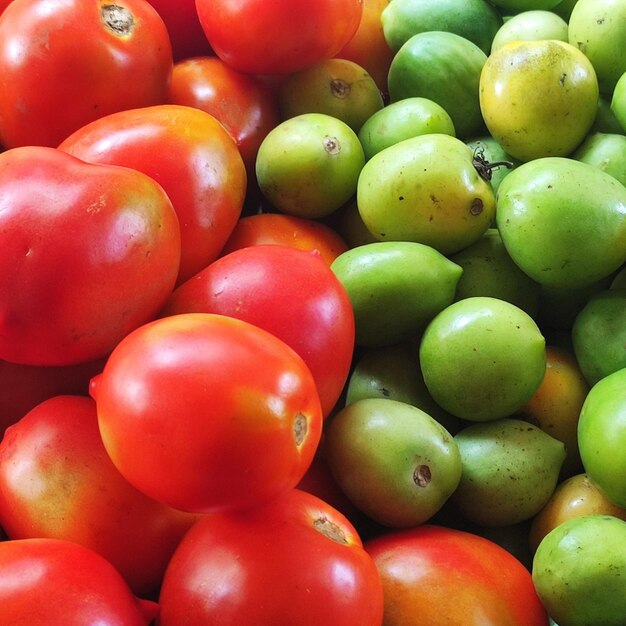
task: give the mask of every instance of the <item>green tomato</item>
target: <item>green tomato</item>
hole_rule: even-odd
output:
[[[592,296],[577,316],[572,327],[572,339],[574,351],[581,370],[588,383],[592,385],[613,372],[626,367],[626,288],[611,288]]]
[[[376,112],[363,124],[358,134],[367,160],[383,149],[391,146],[405,139],[432,133],[440,133],[455,136],[455,129],[452,120],[447,112],[437,103],[427,98],[417,97],[410,97],[391,104]]]
[[[626,71],[618,80],[611,98],[610,109],[621,126],[622,130],[626,132]]]
[[[532,10],[548,10],[557,6],[562,0],[490,0],[493,5],[497,7],[502,11],[508,14]]]
[[[614,177],[623,184],[626,185],[626,136],[622,134],[597,132],[590,134],[573,154],[571,158],[596,166]]]
[[[508,175],[498,188],[496,222],[504,243],[511,257],[520,268],[540,284],[563,289],[582,288],[600,280],[617,270],[626,260],[626,187],[613,177],[595,166],[569,158],[559,157],[545,157],[522,164]]]
[[[596,72],[601,93],[606,94],[611,94],[617,81],[626,70],[626,55],[625,51],[626,37],[626,0],[578,0],[570,15],[568,33],[569,43],[579,48],[591,62]]]
[[[345,407],[334,416],[327,429],[324,442],[324,454],[336,482],[354,505],[375,521],[389,527],[412,527],[427,521],[441,508],[458,486],[461,474],[461,461],[459,451],[453,436],[439,423],[426,413],[412,405],[390,399],[370,398],[357,401]]]
[[[485,129],[479,105],[479,85],[480,73],[487,59],[485,52],[468,39],[451,32],[437,31],[426,31],[412,36],[396,53],[390,65],[388,75],[388,90],[391,101],[395,102],[410,97],[425,97],[436,102],[446,110],[452,119],[458,137],[464,138],[479,134]]]
[[[491,224],[495,215],[495,197],[489,182],[482,177],[474,166],[473,151],[461,140],[445,134],[427,134],[402,141],[377,153],[364,166],[357,185],[357,206],[367,228],[378,240],[412,241],[432,246],[444,254],[453,254],[479,239]]]
[[[513,304],[491,297],[471,297],[456,302],[445,308],[430,322],[423,334],[419,348],[420,363],[426,385],[435,401],[453,415],[471,421],[488,421],[512,415],[524,405],[537,390],[544,376],[546,365],[545,339],[537,325],[527,313]]]
[[[626,613],[626,522],[614,516],[593,514],[572,518],[560,524],[546,535],[537,548],[532,565],[532,578],[539,597],[554,620],[563,626],[623,626]]]
[[[348,293],[355,314],[355,340],[358,345],[372,347],[394,344],[419,333],[435,315],[453,301],[457,283],[462,273],[461,268],[432,247],[412,242],[376,242],[352,248],[342,253],[333,261],[331,268]]]
[[[613,503],[626,509],[626,424],[626,368],[622,368],[599,380],[590,390],[581,409],[578,425],[579,450],[585,471]]]
[[[285,120],[276,126],[266,135],[259,148],[255,165],[257,181],[261,192],[273,207],[285,213],[305,218],[319,218],[332,214],[355,194],[359,174],[365,162],[363,150],[356,134],[345,122],[326,114],[318,113],[307,113]]]
[[[512,41],[523,40],[523,41],[549,39],[568,41],[568,23],[562,18],[549,10],[528,10],[513,16],[502,25],[494,36],[491,47],[492,52]]]

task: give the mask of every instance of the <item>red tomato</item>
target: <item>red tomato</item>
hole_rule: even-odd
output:
[[[171,46],[167,29],[160,16],[146,0],[119,0],[115,4],[101,0],[20,0],[10,4],[4,12],[0,24],[0,143],[8,148],[25,145],[55,146],[70,133],[92,120],[115,111],[164,103],[173,64]]]
[[[101,164],[120,165],[138,170],[156,180],[163,188],[171,201],[179,220],[181,235],[181,255],[180,268],[177,281],[182,282],[203,268],[216,258],[240,217],[246,193],[246,171],[241,157],[233,140],[221,124],[212,115],[190,107],[174,105],[158,105],[151,107],[122,111],[101,118],[79,129],[60,144],[59,148],[85,161]]]
[[[113,564],[136,594],[143,595],[157,590],[168,562],[182,536],[200,516],[181,512],[150,499],[130,485],[115,468],[105,450],[99,432],[95,403],[90,397],[56,396],[39,404],[8,430],[0,444],[0,525],[11,539],[46,537],[73,541],[96,551]]]
[[[328,416],[338,400],[348,376],[354,348],[355,325],[353,309],[347,292],[334,273],[317,252],[308,252],[283,245],[260,245],[240,249],[218,259],[174,291],[161,314],[168,315],[183,313],[214,313],[244,320],[269,332],[283,341],[300,355],[313,375],[321,403],[324,416]]]
[[[175,104],[191,106],[203,110],[217,118],[226,128],[235,140],[250,175],[254,174],[254,168],[257,151],[263,139],[280,121],[276,99],[272,89],[256,77],[239,72],[231,68],[217,57],[187,58],[175,64],[168,92],[168,101]]]
[[[326,503],[310,494],[294,489],[262,506],[238,513],[219,513],[207,515],[192,528],[179,545],[166,571],[160,597],[160,626],[219,624],[223,626],[238,626],[254,624],[297,624],[301,626],[381,626],[383,601],[381,583],[372,560],[363,549],[359,536],[345,517]]]
[[[548,617],[535,591],[530,572],[513,555],[497,544],[485,538],[464,531],[431,525],[425,525],[409,529],[389,532],[366,542],[365,547],[376,564],[382,580],[385,597],[385,626],[410,626],[417,624],[436,626],[462,625],[467,626],[548,626]]]
[[[286,74],[306,68],[334,55],[352,38],[358,27],[362,12],[362,0],[276,0],[272,2],[265,0],[196,0],[199,19],[209,42],[216,54],[232,67],[243,72],[255,74]]]
[[[155,8],[165,23],[168,30],[173,51],[173,56],[175,61],[191,57],[211,54],[212,51],[200,24],[196,9],[195,0],[149,0],[150,4]]]
[[[310,251],[317,250],[325,262],[330,266],[338,255],[348,250],[348,245],[340,235],[330,227],[320,222],[310,219],[285,214],[269,213],[258,213],[240,218],[221,252],[220,257],[243,247],[265,244],[273,244],[284,245]]]
[[[173,290],[180,263],[180,234],[177,217],[165,192],[153,179],[138,171],[127,168],[88,164],[53,147],[27,146],[8,150],[0,155],[0,359],[34,365],[67,365],[95,360],[104,356],[130,331],[155,316]]]
[[[92,394],[96,401],[100,429],[106,449],[117,468],[129,481],[149,496],[183,510],[199,512],[254,505],[296,485],[311,463],[321,436],[322,414],[314,380],[304,361],[287,345],[266,331],[243,321],[220,315],[194,313],[171,316],[145,325],[127,336],[114,349],[103,370],[92,382]]]
[[[65,394],[87,395],[91,378],[101,371],[104,365],[104,358],[95,361],[67,366],[36,366],[17,364],[0,360],[0,441],[7,427],[16,422],[37,405],[53,396]]]
[[[0,0],[0,15],[3,13],[6,8],[13,0]]]
[[[66,626],[104,625],[145,626],[153,622],[158,613],[158,605],[154,602],[135,597],[116,569],[101,555],[83,546],[64,540],[35,538],[0,542],[0,602],[3,624],[38,626],[49,626],[55,624]]]

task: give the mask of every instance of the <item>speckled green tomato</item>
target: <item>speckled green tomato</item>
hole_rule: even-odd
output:
[[[386,398],[367,398],[347,405],[333,417],[326,432],[323,450],[332,474],[342,490],[355,505],[372,519],[386,526],[398,528],[415,526],[428,520],[439,510],[457,488],[461,475],[461,458],[454,438],[445,428],[426,413],[412,405]]]
[[[622,130],[626,132],[626,71],[618,80],[615,86],[610,102],[610,109],[621,126]]]
[[[472,149],[459,139],[445,134],[428,134],[404,140],[377,153],[363,167],[357,186],[357,204],[364,224],[378,240],[413,241],[432,246],[444,254],[453,254],[479,239],[491,224],[495,215],[495,197],[489,182],[479,174],[474,165]]]
[[[612,176],[592,165],[565,157],[544,157],[520,165],[504,179],[498,190],[496,222],[506,248],[516,264],[541,285],[566,289],[581,288],[600,280],[618,269],[626,259],[626,188]]]
[[[331,265],[331,269],[346,289],[354,310],[355,320],[355,340],[358,345],[370,347],[389,345],[419,334],[430,320],[453,301],[457,282],[462,273],[462,269],[432,247],[413,242],[376,242],[349,249],[338,256]]]
[[[590,390],[581,409],[578,426],[579,451],[586,472],[613,503],[626,509],[626,456],[624,452],[626,448],[626,368],[622,368],[598,381]]]
[[[531,40],[554,39],[568,42],[568,25],[565,20],[551,11],[545,10],[527,10],[512,16],[501,26],[494,36],[491,47],[492,52],[509,42],[519,40],[527,41]]]
[[[476,296],[457,301],[445,308],[427,326],[421,338],[419,356],[425,383],[435,401],[453,415],[471,421],[488,421],[510,416],[527,402],[538,388],[544,376],[546,365],[545,339],[534,320],[519,307],[497,298]]]
[[[623,184],[626,185],[626,135],[614,133],[603,133],[597,132],[589,135],[574,153],[571,157],[584,162],[593,165],[612,175]]]
[[[555,621],[562,626],[623,626],[626,613],[625,581],[626,577],[626,522],[611,515],[592,514],[573,518],[560,524],[546,535],[538,546],[532,565],[532,579],[540,599]]]
[[[566,42],[554,40],[512,41],[500,47],[490,55],[481,72],[479,88],[480,107],[488,131],[508,153],[523,161],[549,156],[568,156],[586,136],[596,118],[599,96],[598,83],[592,64],[579,49]]]
[[[261,192],[270,204],[281,212],[305,218],[320,218],[331,214],[350,199],[355,193],[359,175],[365,161],[363,150],[356,133],[344,122],[330,115],[319,113],[307,113],[285,120],[276,126],[266,135],[258,150],[255,168],[257,181]]]
[[[626,0],[578,0],[571,13],[568,23],[568,33],[569,43],[579,48],[591,62],[596,72],[601,93],[611,94],[617,81],[626,70],[626,56],[625,52],[626,38]]]
[[[392,102],[411,97],[426,97],[440,104],[452,118],[458,137],[465,138],[482,132],[484,125],[479,102],[479,81],[481,72],[488,56],[475,44],[466,38],[451,32],[439,31],[426,31],[414,35],[407,40],[396,53],[390,65],[388,75],[388,91]]]
[[[424,134],[439,133],[455,136],[456,132],[452,120],[443,107],[428,98],[418,97],[409,97],[388,105],[371,115],[358,132],[358,136],[362,144],[367,160],[383,149],[392,146],[400,141]]]

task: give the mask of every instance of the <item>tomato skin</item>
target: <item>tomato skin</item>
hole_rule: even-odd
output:
[[[124,338],[111,353],[102,373],[92,380],[90,393],[96,401],[100,430],[105,447],[116,467],[136,487],[151,497],[185,511],[196,512],[251,506],[295,486],[310,464],[321,437],[322,419],[320,402],[312,375],[303,360],[287,345],[268,332],[241,320],[214,314],[190,313],[170,316],[144,325]]]
[[[169,559],[183,535],[199,516],[180,512],[148,498],[129,484],[114,467],[105,450],[99,433],[95,402],[89,396],[54,396],[39,404],[8,429],[0,445],[0,525],[11,539],[46,537],[74,541],[99,553],[115,566],[136,595],[153,593],[158,587]]]
[[[362,0],[278,0],[270,3],[264,0],[196,0],[198,15],[206,36],[215,53],[233,68],[246,73],[265,75],[285,74],[309,67],[326,58],[333,57],[352,37],[358,28],[362,13]]]
[[[376,564],[382,579],[385,596],[385,626],[409,626],[417,623],[432,626],[446,626],[451,624],[470,626],[548,626],[548,617],[535,591],[529,570],[505,549],[485,538],[460,530],[427,524],[414,528],[384,533],[366,542],[364,546]]]
[[[249,624],[297,624],[301,626],[380,626],[382,618],[382,592],[378,575],[355,530],[344,516],[320,499],[308,493],[294,489],[262,506],[238,513],[208,515],[197,523],[184,538],[169,564],[160,595],[160,626],[218,624],[222,626]],[[323,533],[325,528],[334,531],[334,538]]]
[[[230,252],[247,246],[267,244],[285,245],[304,250],[317,250],[326,262],[330,266],[338,255],[348,250],[348,245],[340,234],[329,226],[317,220],[284,214],[272,213],[258,213],[240,218],[219,256],[224,256]]]
[[[349,372],[354,348],[355,323],[352,306],[346,290],[317,252],[308,252],[281,245],[260,245],[239,249],[218,259],[174,291],[164,309],[163,315],[199,312],[226,315],[251,323],[271,333],[286,343],[301,356],[313,374],[324,415],[328,416],[341,394]]]
[[[136,170],[86,163],[57,149],[39,146],[26,146],[8,150],[0,155],[0,359],[32,365],[70,365],[103,358],[124,335],[156,315],[173,289],[180,261],[180,232],[177,218],[169,198],[154,180]]]
[[[186,106],[164,104],[118,112],[101,118],[82,127],[68,137],[59,145],[59,149],[87,162],[129,167],[140,171],[157,181],[167,193],[177,214],[181,232],[181,259],[177,282],[182,282],[203,268],[216,258],[240,216],[246,192],[246,170],[233,140],[221,124],[212,116],[205,112]]]
[[[174,65],[172,76],[168,91],[168,101],[174,104],[190,106],[200,109],[216,117],[228,130],[236,142],[247,168],[249,175],[253,175],[256,156],[260,143],[270,130],[279,123],[278,106],[273,92],[268,85],[255,77],[234,70],[217,57],[198,57],[184,59]]]
[[[165,24],[153,7],[144,0],[121,0],[113,5],[103,0],[62,0],[55,2],[52,10],[49,0],[22,0],[10,4],[3,14],[0,24],[0,144],[8,148],[24,145],[56,146],[67,135],[92,120],[115,111],[163,103],[173,64],[170,40]],[[113,6],[112,19],[123,13],[132,19],[132,31],[128,34],[119,33],[106,24],[100,13]]]
[[[120,575],[108,561],[92,550],[65,540],[35,538],[0,542],[0,602],[3,622],[7,624],[27,624],[31,626],[47,626],[51,624],[63,624],[67,626],[83,626],[87,624],[123,624],[127,626],[146,626],[154,620],[158,613],[158,606],[155,602],[135,597]]]

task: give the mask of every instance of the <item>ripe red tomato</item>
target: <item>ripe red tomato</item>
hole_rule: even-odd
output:
[[[364,550],[359,536],[345,517],[320,499],[308,493],[294,489],[261,506],[238,513],[209,514],[198,522],[182,540],[167,568],[159,598],[161,626],[220,624],[224,626],[240,626],[246,624],[297,624],[303,626],[381,626],[383,599],[380,580],[372,560]]]
[[[161,187],[151,178],[134,169],[86,163],[55,148],[27,145],[0,153],[0,359],[34,365],[69,365],[102,358],[131,330],[154,317],[169,296],[174,286],[180,262],[180,229],[171,202]]]
[[[121,0],[111,3],[100,0],[65,0],[52,3],[47,0],[20,0],[10,4],[4,12],[0,24],[0,143],[8,148],[25,145],[55,146],[70,133],[87,123],[109,113],[130,108],[148,106],[164,102],[173,64],[170,40],[165,24],[153,7],[145,0]]]
[[[154,621],[158,613],[158,606],[155,602],[135,597],[116,569],[102,556],[86,547],[64,540],[41,538],[0,541],[0,605],[2,609],[2,623],[33,626],[48,626],[61,623],[65,626],[84,626],[88,624],[122,624],[126,626],[146,626]]]
[[[235,250],[249,246],[267,244],[285,245],[308,251],[317,250],[324,261],[330,266],[338,255],[348,250],[348,245],[341,236],[332,228],[319,221],[285,214],[271,213],[258,213],[240,218],[221,252],[221,257]]]
[[[93,379],[91,392],[96,401],[100,429],[105,447],[116,467],[131,483],[149,496],[182,510],[198,512],[255,505],[297,484],[310,464],[321,437],[322,412],[313,377],[303,360],[283,342],[264,330],[246,322],[222,315],[191,313],[167,317],[147,324],[130,333],[114,349],[101,374]]]
[[[272,89],[258,78],[234,70],[217,57],[206,57],[186,58],[175,64],[168,92],[168,101],[174,104],[190,106],[203,110],[217,118],[228,130],[236,142],[247,168],[248,174],[253,175],[257,151],[263,139],[280,121],[276,99]]]
[[[362,0],[277,0],[270,2],[263,0],[196,0],[198,15],[207,38],[215,53],[233,68],[243,72],[255,74],[285,74],[301,70],[336,54],[352,37],[358,28],[362,13]]]
[[[183,313],[211,313],[225,315],[240,319],[266,330],[286,343],[301,356],[314,377],[324,416],[328,416],[338,400],[348,376],[354,348],[355,324],[352,305],[346,290],[320,254],[280,245],[260,245],[239,249],[218,259],[175,290],[161,314],[168,315]]]
[[[105,450],[99,433],[95,402],[88,397],[66,395],[53,397],[39,404],[8,429],[0,445],[0,525],[11,539],[45,537],[74,541],[99,553],[114,565],[136,595],[145,595],[158,590],[166,566],[180,539],[199,516],[179,511],[150,499],[130,485],[115,468]]]
[[[212,51],[199,21],[196,9],[195,0],[149,0],[150,4],[155,8],[165,23],[170,37],[175,61],[191,57],[211,54]]]
[[[156,180],[165,190],[177,214],[181,233],[181,259],[177,282],[182,282],[203,268],[216,258],[240,217],[246,193],[246,172],[242,159],[232,138],[220,123],[208,113],[190,107],[164,104],[150,107],[120,111],[91,122],[74,132],[59,145],[60,149],[90,163],[119,165],[136,169]]]
[[[447,626],[453,623],[474,626],[548,626],[548,616],[536,593],[529,570],[511,554],[499,545],[483,537],[459,530],[428,524],[409,529],[387,532],[366,542],[364,546],[375,562],[382,580],[385,598],[385,626],[410,626],[414,624],[427,624],[431,626]]]

